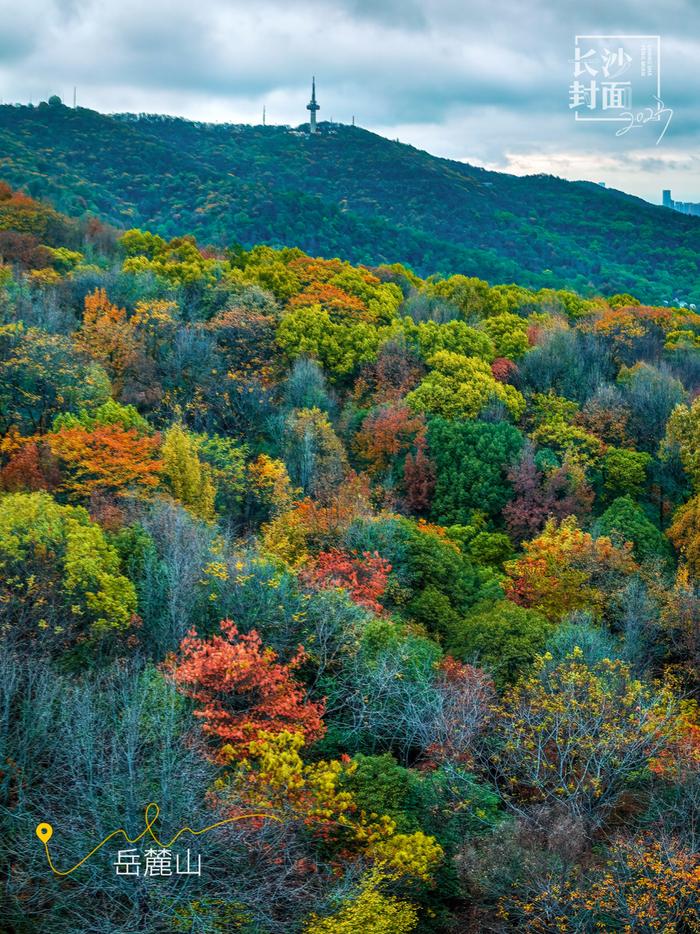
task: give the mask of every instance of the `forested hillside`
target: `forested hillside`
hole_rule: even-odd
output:
[[[585,295],[628,291],[651,303],[700,302],[700,221],[590,183],[573,183],[549,176],[514,177],[439,158],[355,127],[322,124],[317,135],[282,127],[215,125],[157,116],[107,116],[82,108],[74,110],[55,102],[34,107],[0,106],[0,178],[36,197],[49,199],[58,209],[78,218],[88,212],[121,227],[143,226],[167,238],[187,234],[216,247],[263,244],[299,247],[313,255],[334,256],[369,264],[404,262],[420,275],[458,273],[531,287],[572,288]]]
[[[403,264],[365,266],[264,245],[223,250],[135,228],[120,232],[94,218],[76,221],[2,184],[0,200],[0,854],[3,893],[0,927],[9,934],[167,934],[425,934],[479,932],[699,932],[700,670],[700,315],[689,309],[641,304],[635,291],[583,297],[571,291],[496,284],[463,275],[420,277]],[[44,187],[75,214],[109,205],[108,218],[157,217],[163,233],[193,224],[208,240],[263,229],[264,216],[218,199],[200,215],[206,182],[193,164],[186,180],[181,168],[204,137],[225,161],[233,131],[174,122],[154,126],[59,110],[52,145],[36,146],[50,110],[13,112],[3,109],[4,138],[17,141],[5,174],[16,174],[31,149],[36,171],[27,188]],[[201,856],[201,875],[126,876],[114,872],[123,841],[114,839],[68,876],[53,875],[33,828],[48,820],[54,865],[66,872],[117,827],[139,834],[148,802],[158,803],[160,838],[241,817],[180,844]],[[248,129],[230,191],[251,185],[251,206],[273,198],[277,182],[251,167],[257,140],[300,151],[340,145],[341,135],[314,140]],[[487,200],[479,173],[438,162],[357,131],[361,143],[422,164],[446,183],[444,218],[455,187]],[[524,182],[602,205],[632,201],[551,180]],[[95,123],[93,141],[66,162],[69,121]],[[651,232],[666,225],[666,215],[648,209]],[[114,172],[100,151],[109,130]],[[691,231],[686,219],[674,217],[667,230]]]

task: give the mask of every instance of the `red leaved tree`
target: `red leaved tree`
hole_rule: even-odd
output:
[[[225,744],[215,757],[227,760],[246,757],[250,743],[259,739],[261,733],[295,732],[303,734],[307,742],[321,737],[326,730],[322,720],[324,704],[311,702],[305,698],[303,685],[294,678],[293,672],[307,657],[302,646],[287,665],[279,662],[274,651],[263,646],[259,635],[255,630],[242,635],[231,620],[223,620],[220,624],[221,634],[202,640],[193,629],[181,642],[179,656],[169,663],[168,670],[179,690],[196,702],[195,715],[202,720],[205,734]]]
[[[404,482],[406,493],[406,503],[411,511],[417,513],[426,512],[431,505],[436,480],[434,466],[426,451],[425,440],[418,442],[415,455],[409,453],[405,459],[404,470]]]
[[[584,521],[589,514],[593,503],[594,495],[580,467],[568,461],[546,474],[537,467],[533,446],[527,444],[524,449],[519,463],[510,469],[507,476],[513,486],[514,496],[503,509],[503,514],[509,533],[516,543],[531,539],[543,529],[548,519],[553,518],[561,520],[573,514]]]
[[[377,553],[364,552],[361,556],[334,549],[320,554],[312,567],[301,574],[303,581],[309,586],[327,589],[337,587],[347,590],[353,601],[380,615],[384,611],[380,601],[386,590],[389,575],[392,569],[390,564]]]
[[[497,357],[491,364],[492,373],[495,379],[503,383],[511,383],[517,375],[519,371],[517,364],[508,358],[504,357]]]
[[[380,406],[371,412],[364,420],[361,428],[354,440],[354,448],[368,464],[370,474],[378,474],[389,470],[393,462],[403,453],[409,450],[419,433],[425,433],[425,420],[423,416],[412,413],[407,405],[401,403]]]
[[[47,445],[42,441],[29,440],[16,450],[12,454],[5,465],[0,471],[0,489],[7,492],[50,490],[56,489],[61,482],[61,475],[56,461]]]
[[[66,427],[48,435],[46,439],[52,454],[59,460],[63,470],[63,487],[69,493],[80,498],[88,498],[93,495],[133,496],[142,499],[147,499],[158,485],[163,462],[157,459],[159,436],[141,436],[135,428],[125,429],[118,424],[97,425],[92,431],[81,425]]]

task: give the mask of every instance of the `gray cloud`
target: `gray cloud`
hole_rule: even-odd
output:
[[[700,200],[700,178],[695,154],[700,132],[700,7],[695,0],[588,0],[494,0],[487,4],[471,0],[256,0],[255,5],[238,0],[151,0],[147,6],[140,0],[26,0],[19,10],[15,0],[0,0],[0,97],[24,102],[57,93],[69,98],[76,83],[81,104],[100,110],[167,112],[200,119],[257,123],[264,103],[272,122],[296,124],[305,120],[310,74],[317,74],[322,118],[349,121],[353,113],[362,125],[442,155],[515,171],[550,171],[570,177],[605,178],[618,186],[658,201],[661,188],[672,185],[679,198]],[[567,102],[574,34],[661,34],[662,40],[663,98],[676,113],[660,147],[650,126],[618,138],[608,125],[576,125]]]

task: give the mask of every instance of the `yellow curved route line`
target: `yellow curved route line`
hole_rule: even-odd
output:
[[[170,848],[182,834],[187,833],[198,836],[224,825],[242,820],[255,819],[273,820],[281,823],[280,818],[272,814],[254,813],[239,815],[216,822],[201,829],[195,830],[188,826],[181,828],[166,844],[159,839],[152,829],[160,813],[160,809],[156,802],[150,802],[145,809],[145,827],[139,835],[133,838],[129,837],[124,828],[119,828],[108,835],[84,857],[68,870],[62,871],[56,868],[50,855],[48,840],[43,841],[48,864],[55,875],[62,877],[68,876],[76,870],[105,845],[110,840],[116,836],[121,834],[127,842],[133,844],[139,842],[147,833],[163,849]],[[41,839],[39,828],[50,827],[50,825],[39,824],[37,828],[37,835]],[[153,818],[148,816],[154,808]],[[48,836],[53,832],[51,827]]]

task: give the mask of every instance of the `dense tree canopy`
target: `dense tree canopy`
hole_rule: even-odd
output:
[[[692,308],[640,305],[632,271],[599,270],[606,294],[560,290],[539,280],[492,286],[452,253],[434,268],[462,272],[423,278],[405,264],[366,266],[248,241],[261,226],[252,205],[276,211],[303,244],[306,216],[295,200],[268,199],[263,160],[248,179],[250,198],[234,218],[243,246],[206,247],[164,218],[157,228],[118,233],[95,221],[73,222],[35,200],[0,187],[0,819],[4,931],[52,933],[437,934],[460,931],[700,932],[697,811],[700,776],[700,517],[698,316]],[[52,821],[51,854],[59,868],[72,865],[119,825],[135,834],[148,801],[160,804],[163,840],[183,826],[216,828],[186,842],[202,857],[203,877],[126,878],[112,871],[122,841],[112,839],[68,878],[51,875],[32,827]],[[157,181],[178,200],[176,214],[227,237],[231,220],[225,190],[193,214],[202,192],[195,167],[186,186],[168,173],[168,154]],[[190,133],[184,121],[146,121],[154,148]],[[218,150],[219,129],[199,129],[203,159]],[[522,264],[542,266],[533,238]],[[491,240],[485,224],[473,256]]]

